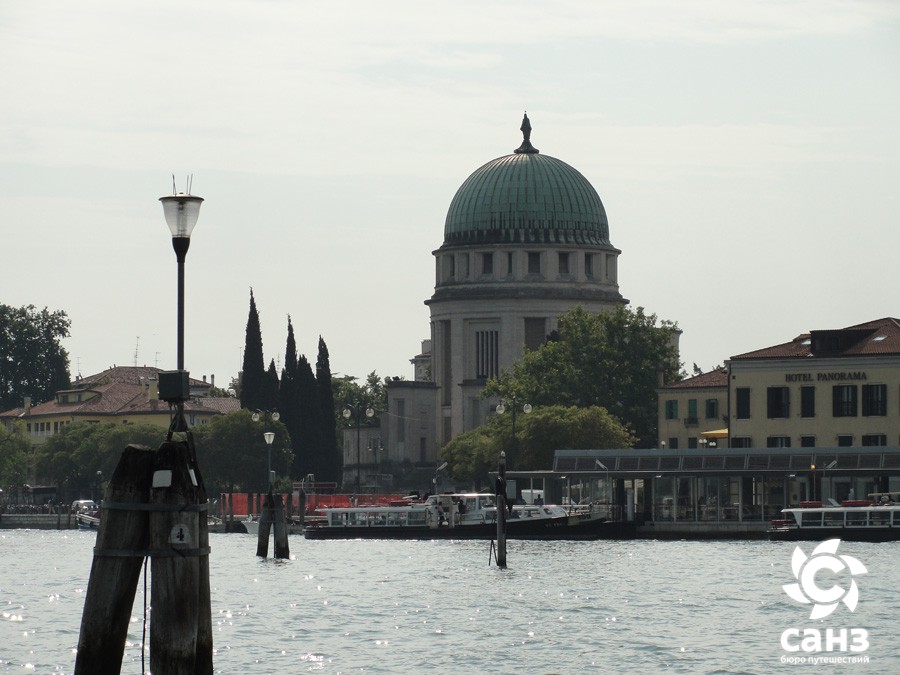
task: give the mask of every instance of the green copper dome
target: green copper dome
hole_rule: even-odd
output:
[[[471,174],[458,190],[450,205],[445,223],[444,244],[523,243],[577,244],[610,246],[608,222],[604,207],[596,191],[582,174],[561,160],[540,153],[530,143],[530,124],[526,114],[521,125],[525,140],[514,153],[490,161]]]

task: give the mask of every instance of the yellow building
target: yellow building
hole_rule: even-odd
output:
[[[839,329],[813,330],[785,343],[730,357],[724,367],[658,389],[658,447],[676,449],[713,447],[752,448],[794,447],[862,447],[900,444],[900,320],[887,318]]]
[[[718,369],[689,378],[665,387],[658,388],[658,447],[672,450],[711,447],[728,447],[727,429],[728,381],[726,368]]]
[[[0,420],[9,426],[17,422],[24,424],[33,446],[38,446],[70,424],[81,421],[93,423],[110,422],[137,424],[154,424],[165,428],[169,427],[171,411],[166,403],[158,399],[157,381],[161,369],[150,367],[128,367],[118,366],[89,377],[78,378],[71,388],[57,392],[52,400],[34,405],[28,397],[21,407],[0,413]],[[239,399],[233,398],[208,397],[211,383],[191,379],[190,384],[191,399],[185,403],[185,416],[190,427],[208,422],[214,416],[240,409]]]
[[[857,447],[893,445],[900,442],[900,322],[893,318],[885,318],[840,329],[815,330],[782,344],[735,356],[728,361],[729,431],[731,447]]]

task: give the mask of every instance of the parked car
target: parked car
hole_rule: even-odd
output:
[[[76,514],[81,513],[93,513],[98,509],[97,504],[92,500],[77,500],[72,503],[72,513]]]

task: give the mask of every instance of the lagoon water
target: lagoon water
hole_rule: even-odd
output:
[[[868,574],[855,577],[861,601],[853,614],[843,604],[826,620],[810,621],[808,605],[799,605],[785,594],[781,585],[793,582],[790,559],[796,545],[761,541],[707,542],[609,541],[587,542],[509,542],[506,570],[489,564],[490,542],[312,541],[291,537],[291,560],[257,559],[255,538],[249,535],[212,535],[210,560],[216,673],[643,673],[896,672],[900,666],[900,643],[897,639],[900,544],[841,543],[839,553],[854,556],[868,568]],[[1,530],[0,535],[0,673],[72,673],[95,534],[77,531]],[[868,663],[811,666],[785,663],[780,634],[789,628],[865,628],[869,634]],[[122,672],[140,674],[144,591],[140,583]],[[849,585],[849,577],[820,572],[819,586]],[[808,555],[813,543],[799,544]]]

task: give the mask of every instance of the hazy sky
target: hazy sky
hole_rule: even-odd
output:
[[[475,168],[518,147],[522,112],[528,110],[535,147],[576,167],[595,186],[608,212],[612,244],[619,248],[619,289],[632,304],[680,324],[683,363],[709,369],[730,356],[783,342],[811,329],[841,327],[899,313],[900,272],[900,3],[892,1],[600,0],[408,2],[209,0],[126,3],[110,0],[8,0],[0,5],[0,209],[3,222],[0,303],[65,309],[73,323],[66,343],[74,373],[93,374],[114,364],[175,368],[176,263],[159,199],[193,174],[193,192],[206,198],[187,258],[186,366],[194,377],[214,375],[223,387],[240,369],[251,286],[260,311],[266,360],[283,360],[287,318],[291,314],[300,351],[314,361],[320,333],[328,345],[335,373],[413,376],[409,361],[429,333],[427,300],[434,288],[433,250],[441,246],[445,214],[456,189]]]

